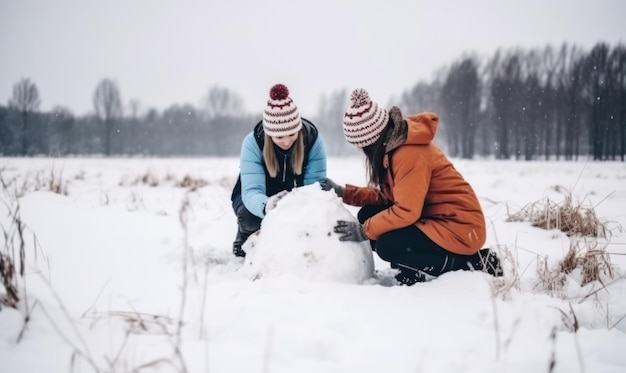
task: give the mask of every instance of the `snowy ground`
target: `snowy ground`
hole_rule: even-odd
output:
[[[250,253],[245,261],[230,254],[236,226],[228,197],[238,171],[238,159],[30,159],[0,158],[0,174],[4,187],[0,197],[0,222],[4,235],[1,253],[14,259],[19,272],[19,246],[23,240],[26,265],[23,277],[16,273],[20,302],[17,310],[4,306],[0,309],[0,372],[280,372],[626,372],[626,233],[626,163],[467,161],[457,159],[454,163],[475,188],[488,220],[488,246],[512,257],[503,282],[481,273],[457,272],[411,287],[394,285],[388,264],[358,244],[339,243],[330,231],[337,216],[350,218],[357,210],[343,205],[331,194],[310,186],[286,197],[268,217],[263,230],[245,245]],[[612,276],[603,272],[601,279],[581,287],[581,271],[571,272],[561,290],[549,291],[537,273],[546,257],[547,268],[555,268],[570,248],[570,238],[558,230],[545,231],[523,222],[505,222],[508,215],[541,200],[561,201],[568,191],[578,203],[591,207],[610,229],[609,239],[597,244],[608,249]],[[329,159],[329,176],[338,182],[364,183],[362,159]],[[22,240],[15,221],[23,222]],[[0,296],[7,294],[0,284]]]

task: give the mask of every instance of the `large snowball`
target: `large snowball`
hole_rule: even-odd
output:
[[[343,204],[333,191],[323,191],[317,183],[295,189],[283,198],[274,209],[267,214],[262,223],[261,230],[250,237],[244,245],[247,255],[243,266],[253,278],[290,275],[313,280],[327,280],[354,283],[360,283],[373,276],[374,268],[373,254],[368,241],[362,242],[340,242],[338,236],[333,230],[337,220],[356,221],[355,217]]]

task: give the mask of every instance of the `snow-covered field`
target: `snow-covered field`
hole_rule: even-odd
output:
[[[228,199],[239,169],[237,158],[163,159],[0,158],[2,254],[15,260],[19,311],[3,305],[0,311],[0,372],[294,372],[626,372],[626,232],[626,163],[477,161],[455,160],[455,165],[474,187],[485,210],[488,226],[487,245],[508,257],[505,279],[496,281],[483,273],[457,272],[410,287],[395,285],[388,264],[358,244],[339,243],[331,228],[338,215],[349,217],[358,211],[313,186],[298,190],[284,199],[268,217],[262,231],[246,244],[249,254],[245,261],[230,254],[237,224]],[[600,280],[581,286],[581,269],[569,273],[562,288],[546,289],[545,271],[555,269],[569,250],[571,238],[557,230],[542,230],[524,222],[506,222],[508,215],[539,201],[561,201],[570,194],[576,204],[591,208],[610,230],[608,240],[588,240],[587,247],[606,248],[611,269],[601,273]],[[330,158],[328,175],[337,182],[364,184],[363,159]],[[23,241],[26,266],[21,277],[19,253]],[[6,289],[0,284],[0,296],[6,299]],[[16,221],[23,222],[21,236]]]

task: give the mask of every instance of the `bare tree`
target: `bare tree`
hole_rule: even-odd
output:
[[[105,123],[105,155],[111,155],[111,138],[115,121],[122,116],[122,107],[120,93],[117,84],[113,81],[109,79],[103,79],[96,88],[93,98],[93,102],[96,114],[99,119]]]
[[[215,87],[210,88],[207,94],[203,100],[203,105],[202,103],[203,110],[209,120],[219,117],[236,117],[243,116],[244,106],[242,98],[236,93],[228,89],[215,86]]]
[[[610,112],[609,108],[610,98],[610,87],[608,79],[609,71],[609,66],[608,62],[610,50],[609,46],[604,43],[598,43],[591,51],[585,60],[584,71],[585,82],[588,84],[588,94],[586,98],[591,105],[590,132],[591,137],[590,140],[591,148],[594,160],[608,160],[608,148],[612,140],[609,124]]]
[[[546,110],[544,109],[546,90],[546,86],[544,77],[546,74],[546,69],[543,50],[535,49],[521,54],[522,78],[520,84],[518,108],[518,125],[516,141],[516,156],[518,159],[531,160],[538,156],[540,147],[539,137],[541,132],[548,127],[545,118]]]
[[[537,129],[539,138],[537,139],[538,151],[543,153],[544,159],[548,160],[552,154],[559,159],[559,145],[562,140],[562,133],[559,128],[559,117],[562,116],[563,107],[562,103],[566,96],[560,90],[560,84],[563,79],[563,67],[566,62],[565,55],[562,51],[567,51],[565,44],[560,52],[549,44],[540,53],[540,58],[538,62],[541,65],[539,75],[542,89],[538,94],[539,108],[538,113],[541,122]]]
[[[342,122],[343,116],[345,111],[348,106],[348,92],[346,88],[342,88],[327,95],[321,95],[318,113],[315,118],[314,122],[324,136],[327,152],[334,155],[350,154],[352,150],[346,142],[344,137],[342,127],[337,124]]]
[[[508,159],[510,155],[509,142],[509,131],[507,127],[509,122],[511,101],[510,94],[511,88],[505,77],[512,76],[517,72],[517,65],[512,62],[502,51],[498,50],[491,63],[494,68],[492,83],[490,89],[494,112],[495,136],[495,155],[496,159]],[[508,65],[506,68],[505,63]]]
[[[613,153],[613,158],[619,156],[621,161],[625,161],[626,151],[626,46],[619,44],[612,50],[609,60],[609,73],[611,78],[609,80],[611,87],[610,108],[611,106],[610,120],[612,123],[615,150]]]
[[[13,95],[9,102],[9,106],[15,107],[20,113],[22,125],[22,155],[26,155],[28,151],[28,117],[30,113],[38,109],[41,101],[40,100],[39,93],[36,85],[27,78],[23,78],[13,86]]]
[[[128,103],[126,115],[127,118],[123,121],[124,126],[127,131],[127,136],[124,136],[123,152],[130,154],[135,154],[140,152],[141,146],[137,141],[137,132],[139,125],[139,113],[141,109],[141,104],[140,100],[136,99],[131,99]]]
[[[583,125],[583,121],[587,106],[584,100],[584,77],[582,72],[584,64],[582,60],[583,56],[582,50],[575,46],[569,47],[564,45],[560,52],[564,57],[564,63],[561,69],[561,78],[559,84],[559,91],[563,99],[559,106],[559,110],[561,114],[558,125],[558,131],[563,133],[562,152],[566,160],[571,160],[576,159],[581,152],[582,137],[584,132]]]
[[[475,150],[474,146],[477,129],[481,98],[478,71],[479,64],[477,59],[473,57],[466,57],[452,65],[441,91],[441,103],[444,107],[447,126],[446,136],[450,154],[454,156],[469,159],[473,158]]]

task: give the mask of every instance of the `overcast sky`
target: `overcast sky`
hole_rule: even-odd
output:
[[[132,99],[139,100],[142,108],[163,109],[171,105],[189,103],[197,107],[212,85],[228,88],[241,95],[249,112],[260,113],[266,105],[269,87],[281,81],[290,88],[293,99],[304,114],[317,112],[320,96],[340,89],[367,88],[374,99],[385,105],[394,94],[399,94],[421,80],[430,80],[435,70],[458,59],[465,51],[490,57],[498,47],[533,47],[566,42],[589,48],[601,41],[614,45],[626,41],[626,0],[526,0],[522,1],[486,0],[423,1],[419,0],[204,0],[0,0],[0,104],[6,105],[12,93],[12,86],[23,77],[30,78],[38,87],[42,103],[40,109],[47,110],[59,105],[69,108],[76,116],[93,112],[92,97],[98,82],[107,77],[118,83],[124,105]]]

